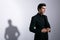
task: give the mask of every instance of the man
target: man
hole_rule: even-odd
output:
[[[6,27],[5,38],[7,40],[17,40],[20,35],[19,31],[18,30],[15,26],[12,25],[12,22],[9,18],[8,23],[9,25],[7,29]]]
[[[48,19],[46,15],[44,15],[46,8],[46,4],[45,3],[41,3],[39,4],[37,10],[38,8],[38,13],[34,16],[32,17],[30,25],[30,28],[29,28],[31,32],[35,33],[35,35],[34,40],[48,40],[48,32],[52,31],[51,30],[50,23],[49,25]]]

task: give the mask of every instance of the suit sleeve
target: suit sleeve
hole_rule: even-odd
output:
[[[45,20],[45,25],[47,28],[51,28],[47,17],[46,15]]]
[[[30,27],[29,28],[30,31],[34,33],[36,33],[38,31],[35,29],[36,28],[35,25],[36,25],[36,20],[32,16],[31,23],[30,23]],[[35,28],[34,27],[35,27]]]

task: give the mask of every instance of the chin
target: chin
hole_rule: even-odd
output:
[[[44,11],[43,14],[45,13]]]

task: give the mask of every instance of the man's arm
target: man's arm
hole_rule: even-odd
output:
[[[35,19],[32,17],[29,29],[31,32],[36,33],[37,32],[36,29],[35,24],[36,26],[36,19]]]
[[[45,25],[47,29],[48,32],[52,31],[51,30],[50,24],[49,24],[47,16],[45,18]]]
[[[20,33],[16,27],[16,33],[18,34],[17,37],[17,39],[20,35]]]
[[[7,39],[8,33],[7,35],[8,30],[6,28],[5,36],[3,37],[7,40],[8,38]]]
[[[49,24],[47,16],[45,16],[45,28],[44,28],[40,31],[44,33],[46,32],[50,32],[51,30],[50,24]]]

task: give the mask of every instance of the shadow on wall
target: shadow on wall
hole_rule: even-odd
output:
[[[8,26],[5,31],[5,37],[4,35],[5,39],[6,40],[18,40],[18,38],[20,35],[20,34],[16,26],[14,26],[13,27],[12,22],[10,18],[8,21],[9,26]]]

